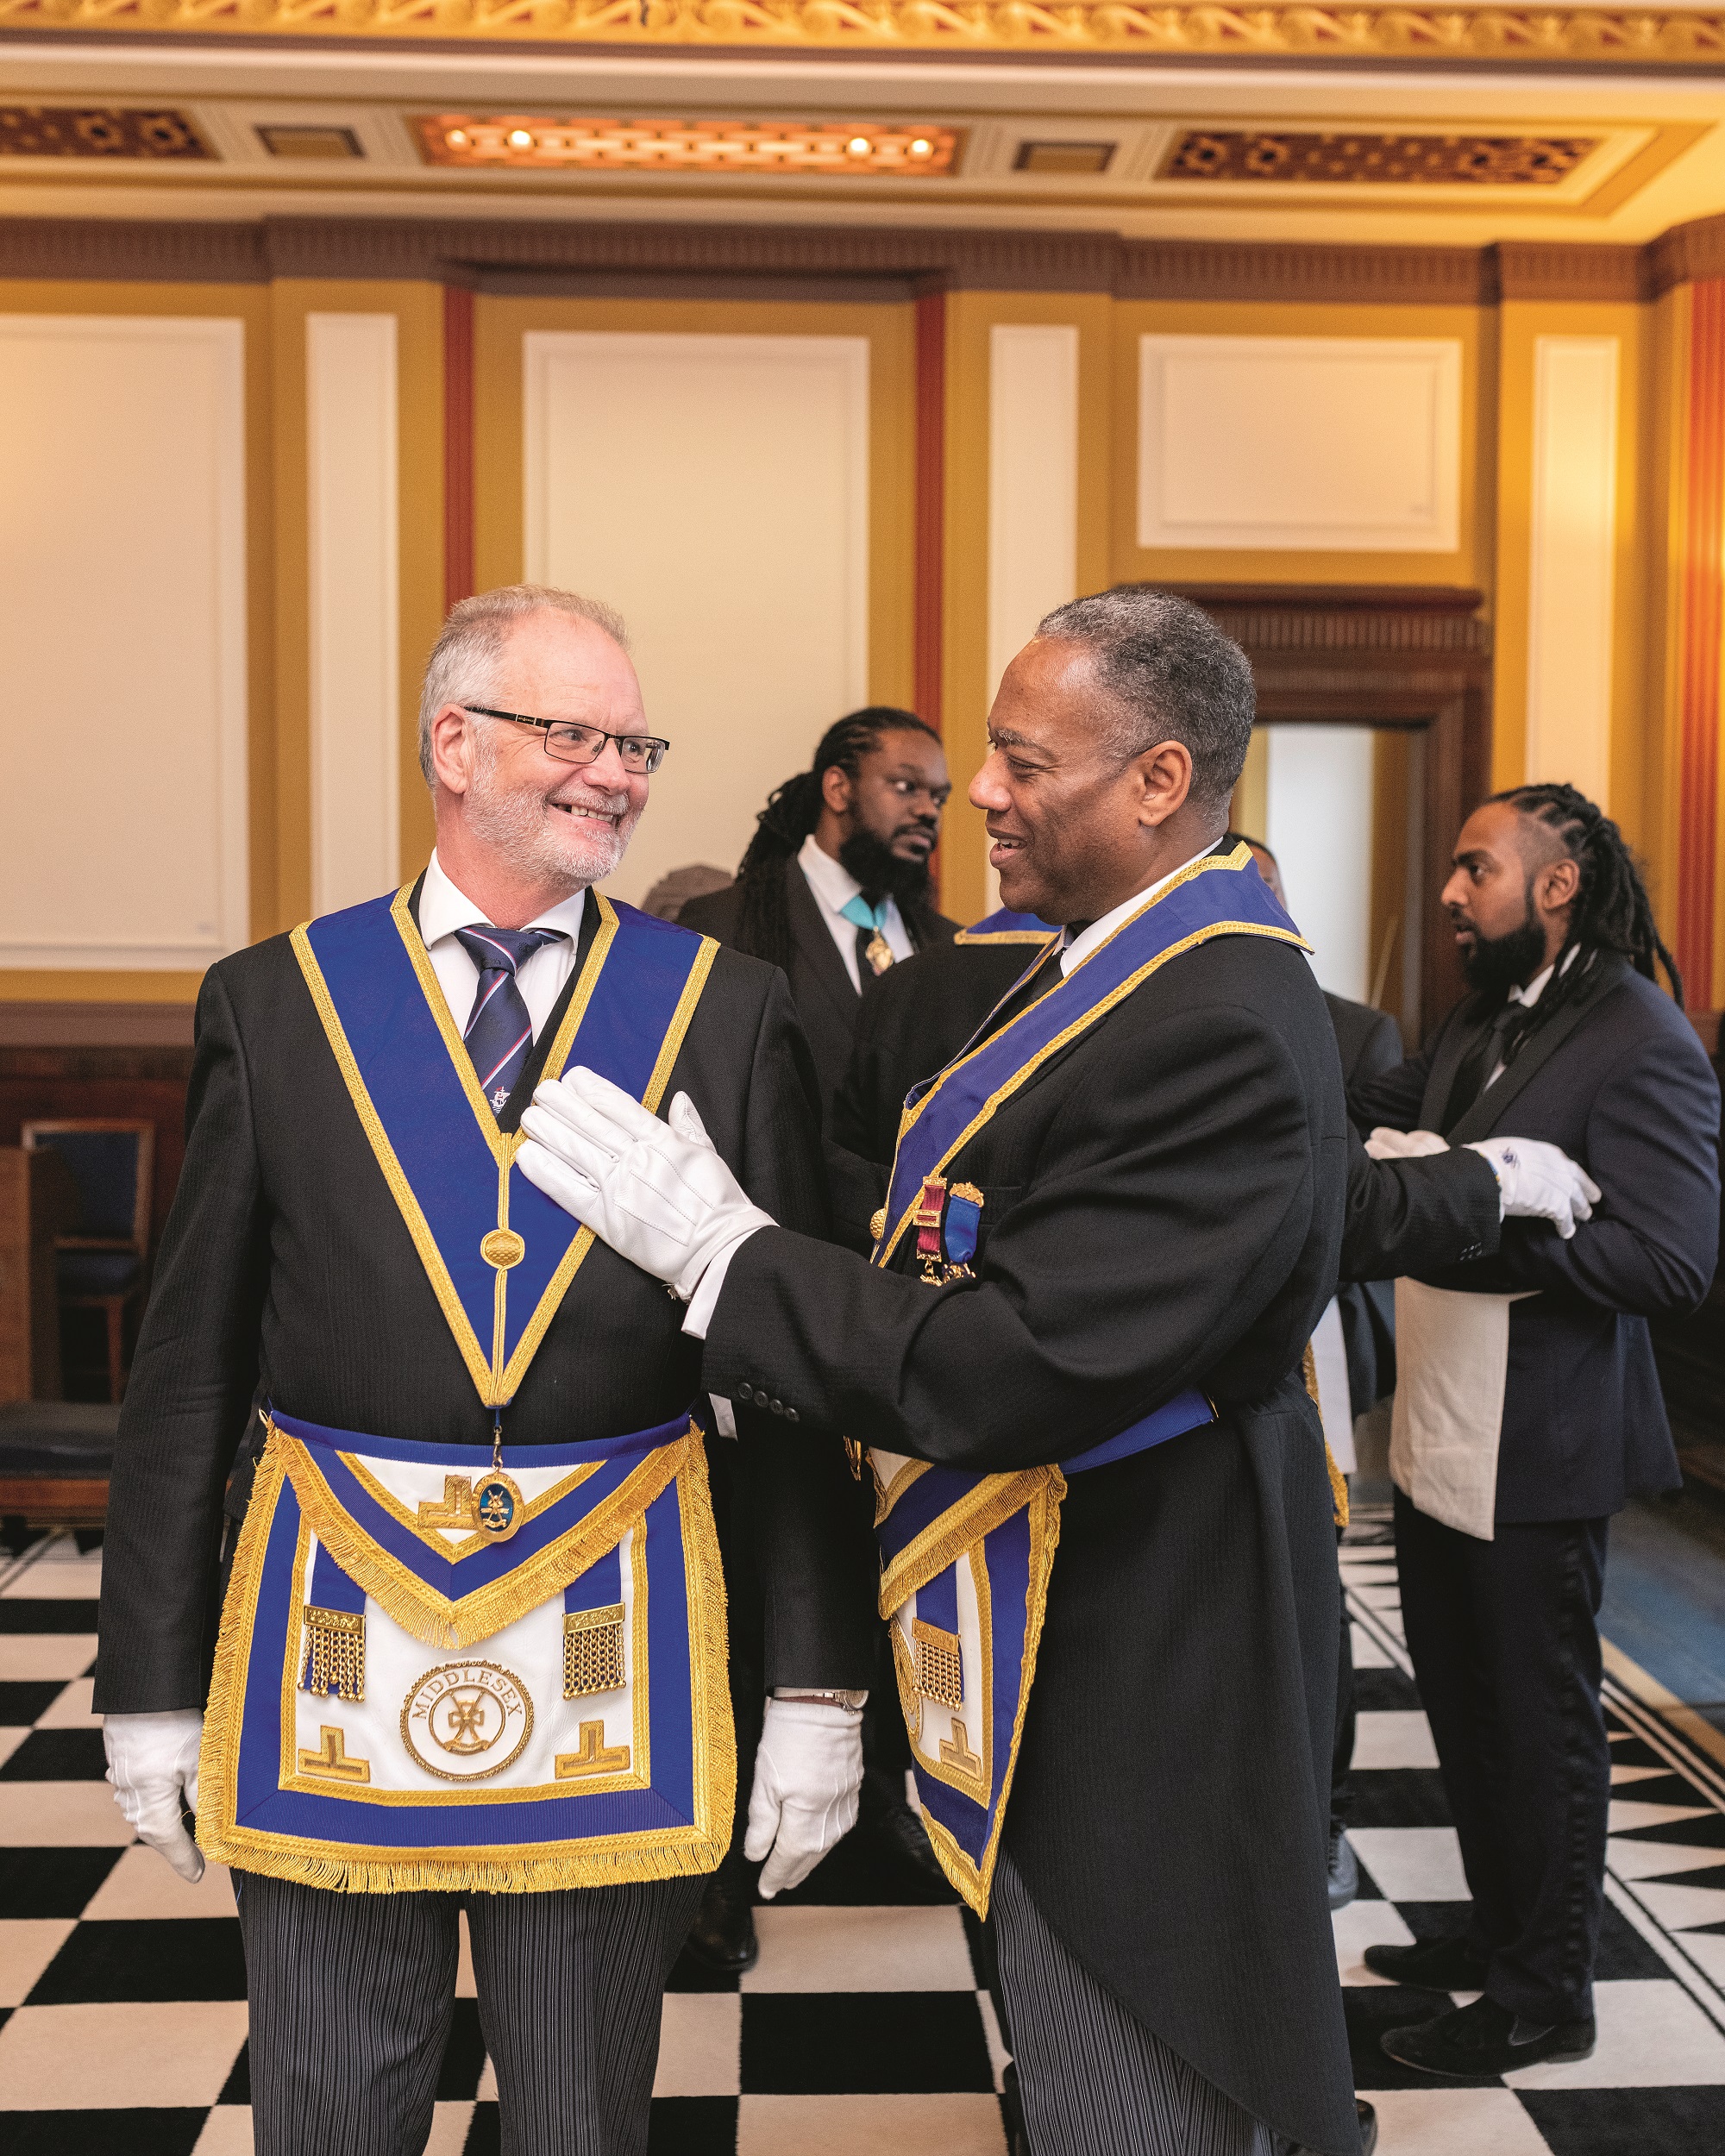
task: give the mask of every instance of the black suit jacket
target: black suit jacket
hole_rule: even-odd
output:
[[[198,1002],[185,1163],[166,1231],[116,1439],[106,1540],[96,1704],[104,1714],[191,1707],[204,1701],[214,1642],[217,1551],[225,1484],[259,1388],[282,1410],[324,1425],[398,1438],[485,1444],[492,1427],[358,1119],[286,937],[277,937],[221,962],[206,975]],[[836,1440],[811,1444],[757,1411],[738,1411],[737,1512],[756,1539],[766,1597],[767,1682],[864,1686],[871,1675],[870,1557],[855,1525],[854,1486]],[[818,1235],[826,1225],[812,1068],[781,975],[752,960],[720,950],[665,1092],[688,1091],[719,1151],[761,1205]],[[681,1332],[681,1310],[657,1283],[596,1243],[575,1277],[505,1416],[505,1440],[515,1446],[593,1439],[649,1426],[680,1413],[699,1391],[700,1344]],[[561,1006],[538,1037],[548,1044]]]
[[[799,862],[793,857],[784,868],[792,942],[787,973],[791,993],[814,1057],[823,1119],[830,1112],[833,1096],[849,1061],[861,1000]],[[741,884],[734,884],[686,903],[679,916],[679,924],[734,946],[741,924],[743,893]],[[919,950],[949,942],[957,925],[930,909],[904,911],[906,930]]]
[[[1299,1377],[1303,1348],[1334,1283],[1345,1201],[1347,1126],[1333,1037],[1310,970],[1295,950],[1259,937],[1222,937],[1174,959],[1044,1065],[961,1150],[949,1169],[985,1194],[977,1278],[940,1288],[781,1230],[762,1231],[734,1257],[708,1334],[704,1382],[728,1395],[762,1387],[815,1426],[919,1457],[990,1472],[1065,1457],[1191,1384],[1211,1391],[1221,1420],[1132,1459],[1074,1477],[1065,1502],[1037,1677],[1005,1831],[1012,1854],[1049,1923],[1145,2024],[1260,2118],[1313,2148],[1350,2156],[1358,2144],[1323,1876],[1339,1586],[1319,1420]]]
[[[1586,1169],[1605,1194],[1568,1242],[1545,1221],[1507,1221],[1497,1255],[1449,1269],[1407,1268],[1440,1288],[1493,1293],[1538,1289],[1537,1297],[1512,1306],[1496,1517],[1507,1523],[1605,1516],[1621,1509],[1629,1494],[1675,1489],[1680,1479],[1653,1355],[1647,1319],[1697,1308],[1714,1276],[1719,1235],[1719,1086],[1691,1026],[1673,1002],[1615,956],[1602,958],[1580,997],[1527,1037],[1517,1058],[1447,1134],[1454,1148],[1491,1135],[1534,1138],[1555,1143]],[[1458,1069],[1493,1012],[1480,998],[1468,998],[1449,1015],[1426,1050],[1353,1091],[1356,1119],[1406,1129],[1438,1127]]]

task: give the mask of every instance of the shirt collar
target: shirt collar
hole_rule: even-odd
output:
[[[418,913],[421,937],[428,949],[461,929],[486,923],[485,912],[468,899],[442,869],[435,849],[427,866],[420,893]],[[574,945],[579,939],[587,895],[585,887],[544,911],[525,925],[561,931]]]
[[[862,886],[842,864],[820,848],[812,832],[806,837],[796,858],[814,894],[829,913],[839,917],[849,900],[861,894]]]
[[[1063,975],[1070,972],[1120,928],[1153,901],[1176,877],[1214,850],[1214,841],[1148,888],[1137,893],[1087,926],[1076,937],[1069,929],[1062,932],[1061,962]]]
[[[1508,991],[1507,1002],[1530,1007],[1537,1004],[1557,969],[1554,963],[1545,968],[1525,988],[1513,984]],[[1579,954],[1579,944],[1571,947],[1564,959],[1561,970],[1566,973]]]

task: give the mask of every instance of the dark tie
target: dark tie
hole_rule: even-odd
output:
[[[1506,1002],[1473,1044],[1459,1065],[1449,1094],[1440,1131],[1446,1137],[1486,1088],[1499,1062],[1502,1061],[1513,1032],[1531,1015],[1528,1007],[1518,1002]]]
[[[534,950],[564,938],[561,931],[545,929],[502,930],[487,924],[455,931],[457,937],[479,969],[478,987],[464,1037],[481,1089],[494,1112],[502,1111],[527,1061],[533,1042],[532,1025],[517,981],[518,968]]]

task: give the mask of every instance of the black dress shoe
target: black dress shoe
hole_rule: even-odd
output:
[[[687,1950],[701,1965],[719,1974],[735,1975],[753,1968],[759,1958],[760,1948],[753,1916],[752,1898],[747,1882],[737,1886],[716,1878],[707,1886],[698,1916],[686,1942]]]
[[[1329,1842],[1328,1862],[1328,1906],[1332,1912],[1347,1907],[1358,1896],[1359,1882],[1358,1861],[1344,1830],[1333,1825]]]
[[[1487,1964],[1459,1937],[1419,1941],[1408,1946],[1374,1945],[1366,1947],[1362,1957],[1368,1969],[1399,1984],[1434,1990],[1477,1990],[1483,1988],[1488,1974]]]
[[[1496,2077],[1517,2069],[1550,2061],[1566,2063],[1587,2059],[1596,2048],[1596,2023],[1592,2017],[1552,2025],[1529,2023],[1488,1997],[1484,1997],[1427,2022],[1387,2031],[1379,2040],[1386,2056],[1427,2073],[1459,2078]]]

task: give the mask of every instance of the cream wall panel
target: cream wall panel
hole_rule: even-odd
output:
[[[988,665],[991,696],[1010,661],[1031,637],[1044,614],[1076,596],[1079,332],[1076,326],[994,324],[990,341]]]
[[[1154,335],[1139,338],[1138,544],[1144,548],[1454,553],[1459,545],[1462,344],[1452,339],[1275,337]]]
[[[1277,857],[1290,912],[1313,949],[1313,963],[1321,986],[1337,994],[1364,1002],[1369,993],[1375,736],[1367,727],[1277,724],[1262,730],[1269,743],[1265,773],[1266,842]]]
[[[319,914],[360,902],[396,884],[399,868],[398,395],[397,320],[394,313],[311,313],[306,317],[307,492],[313,910]]]
[[[1543,335],[1535,340],[1533,489],[1530,548],[1526,769],[1528,781],[1566,780],[1609,808],[1620,350],[1614,336]]]
[[[831,720],[868,700],[869,346],[866,338],[694,334],[533,332],[525,336],[524,551],[527,577],[608,599],[628,621],[650,725],[674,744],[612,892],[635,902],[668,870],[697,862],[734,868],[769,790],[808,764],[815,742]]]
[[[223,317],[0,316],[0,632],[9,706],[6,783],[0,790],[0,964],[23,968],[198,968],[248,940],[247,686],[242,324]]]

